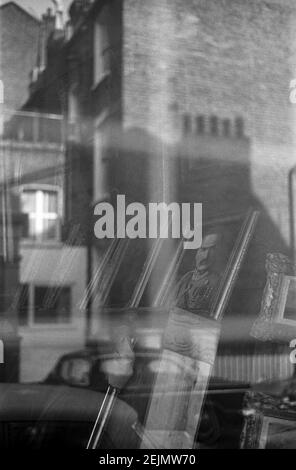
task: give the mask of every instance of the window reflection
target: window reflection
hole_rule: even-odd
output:
[[[49,240],[54,241],[59,241],[60,218],[59,209],[59,192],[56,190],[40,190],[24,189],[21,196],[23,213],[27,214],[28,218],[28,222],[27,229],[24,233],[24,238],[35,241],[45,241]]]

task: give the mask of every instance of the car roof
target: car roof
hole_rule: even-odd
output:
[[[98,410],[102,403],[104,398],[104,394],[92,390],[63,386],[35,384],[0,384],[0,421],[34,421],[38,420],[86,422],[94,421],[97,415]],[[117,398],[115,405],[119,411],[126,415],[130,416],[136,420],[137,414],[128,404]]]
[[[78,358],[85,359],[90,359],[94,360],[104,358],[116,357],[116,352],[110,347],[103,350],[93,348],[89,349],[84,349],[78,350],[62,355],[58,360],[59,363],[61,360]],[[151,357],[159,357],[161,350],[147,350],[135,350],[135,356],[138,357],[150,356]]]
[[[60,357],[58,364],[62,360],[81,358],[90,359],[94,361],[108,359],[112,358],[116,358],[116,353],[111,351],[107,352],[101,352],[95,348],[90,349],[83,349],[71,352]],[[229,380],[219,377],[211,376],[209,382],[209,388],[208,393],[221,390],[238,390],[236,391],[246,390],[249,388],[249,384],[244,382]],[[148,357],[156,359],[160,357],[161,350],[157,349],[145,349],[141,350],[135,350],[135,356],[139,358],[144,357]]]
[[[98,355],[98,351],[93,350],[81,349],[82,350],[77,350],[69,353],[63,354],[59,359],[59,360],[63,359],[80,358],[78,357],[84,358],[95,357]]]

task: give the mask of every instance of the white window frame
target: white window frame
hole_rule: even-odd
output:
[[[44,220],[58,220],[56,235],[55,239],[48,239],[24,237],[23,240],[28,243],[40,244],[55,244],[60,243],[61,239],[61,224],[63,216],[63,203],[62,190],[59,186],[46,184],[28,184],[20,187],[20,196],[27,191],[32,191],[36,192],[36,212],[27,214],[30,220],[35,219],[36,221],[36,228],[41,228],[42,224]],[[51,213],[47,213],[43,212],[42,208],[43,198],[41,194],[45,192],[55,192],[57,195],[57,204],[58,202],[57,214]]]

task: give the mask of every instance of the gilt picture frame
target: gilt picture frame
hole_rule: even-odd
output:
[[[252,336],[262,341],[272,341],[286,344],[296,337],[296,267],[288,257],[280,253],[271,253],[267,255],[266,262],[267,279],[263,294],[259,316],[254,323],[251,332]]]
[[[245,416],[244,426],[241,438],[241,449],[296,449],[296,403],[286,399],[272,397],[261,393],[250,392],[246,394],[245,405],[243,412]]]

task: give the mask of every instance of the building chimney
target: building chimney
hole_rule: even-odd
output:
[[[72,26],[73,26],[74,30],[76,26],[80,21],[86,12],[87,13],[93,3],[94,3],[93,0],[74,0],[71,5],[69,9],[69,14]]]
[[[38,73],[42,72],[46,68],[47,62],[47,43],[49,38],[53,32],[55,28],[55,17],[52,13],[51,8],[48,8],[45,14],[42,15],[42,20],[40,28],[39,37],[39,43],[38,52],[37,65]]]
[[[64,29],[64,9],[63,0],[52,0],[53,5],[54,3],[55,11],[55,30],[58,31],[63,31]]]

